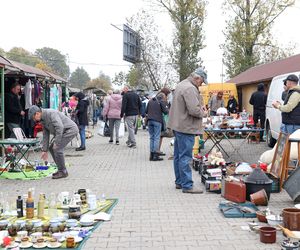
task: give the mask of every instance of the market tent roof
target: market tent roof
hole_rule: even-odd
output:
[[[300,71],[300,54],[298,54],[290,57],[269,63],[253,67],[232,78],[226,82],[231,82],[236,83],[237,86],[245,85],[255,83],[269,81],[271,81],[273,77],[278,76],[276,75],[287,74],[285,73]]]
[[[0,65],[4,66],[4,68],[5,68],[12,71],[18,71],[18,67],[17,69],[14,65],[12,65],[10,61],[4,57],[0,55]]]
[[[79,92],[82,91],[78,88],[76,88],[68,86],[67,89],[68,87],[69,92],[76,93],[74,92]]]
[[[47,73],[40,69],[18,62],[10,60],[9,60],[13,66],[19,69],[24,72],[25,75],[29,76],[33,75],[34,76],[42,77],[46,78],[50,76]]]
[[[47,74],[57,82],[63,83],[61,82],[67,82],[67,80],[51,72],[45,71],[43,71]]]
[[[106,95],[106,93],[103,89],[95,87],[87,87],[83,89],[84,91],[93,90],[91,91],[95,94],[102,95]]]

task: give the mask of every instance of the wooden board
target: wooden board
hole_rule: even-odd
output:
[[[282,167],[285,150],[289,139],[289,134],[288,134],[281,132],[280,131],[279,137],[277,141],[275,152],[273,158],[270,172],[274,177],[279,178],[280,178],[282,170]]]

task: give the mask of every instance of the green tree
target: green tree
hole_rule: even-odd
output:
[[[198,53],[205,47],[204,42],[203,25],[206,14],[205,8],[207,3],[203,0],[155,0],[167,10],[174,24],[175,28],[173,46],[172,58],[174,66],[177,71],[179,75],[180,80],[184,79],[197,67],[202,65],[202,61]]]
[[[83,89],[84,87],[91,79],[89,75],[86,70],[82,67],[77,67],[75,71],[71,73],[70,82],[72,85],[73,86],[78,88]]]
[[[0,49],[0,56],[4,56],[5,57],[6,56],[6,52],[1,48]]]
[[[35,65],[42,62],[42,60],[41,60],[35,56],[30,52],[21,47],[13,47],[13,48],[9,50],[6,54],[6,57],[11,60],[26,64],[27,65],[34,66],[35,68]]]
[[[55,73],[62,77],[67,78],[68,78],[70,73],[70,69],[68,65],[67,64],[67,60],[66,55],[61,54],[61,52],[55,49],[46,47],[42,47],[44,48],[36,49],[35,54],[51,68],[53,69],[54,73]]]
[[[107,92],[108,90],[112,89],[112,86],[110,77],[106,75],[101,71],[100,70],[99,77],[93,79],[87,83],[86,87],[93,87],[102,89]]]
[[[276,18],[283,13],[286,8],[294,4],[294,0],[226,0],[224,3],[225,10],[227,10],[227,15],[233,12],[233,16],[230,19],[226,21],[226,28],[224,32],[226,42],[220,47],[223,48],[223,61],[226,67],[226,73],[231,77],[235,76],[253,66],[285,57],[291,54],[293,50],[291,45],[288,49],[280,48],[271,34],[271,29]]]

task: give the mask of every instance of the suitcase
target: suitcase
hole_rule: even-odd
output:
[[[246,187],[245,183],[241,182],[230,182],[226,181],[225,184],[225,199],[226,199],[233,202],[240,203],[244,203],[246,200]]]

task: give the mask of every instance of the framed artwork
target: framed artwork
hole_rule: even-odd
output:
[[[270,172],[274,177],[279,178],[281,175],[282,170],[283,156],[285,152],[285,149],[289,139],[289,134],[281,132],[280,133],[277,142],[274,155],[273,158]]]

